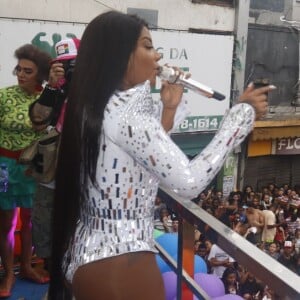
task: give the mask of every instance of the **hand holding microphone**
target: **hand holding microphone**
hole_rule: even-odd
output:
[[[181,73],[173,68],[165,65],[160,67],[160,70],[158,76],[162,79],[167,81],[172,84],[176,83],[181,84],[191,90],[197,93],[199,93],[206,97],[211,98],[213,98],[220,101],[225,99],[225,96],[222,94],[205,85],[198,82],[188,77],[186,73]]]

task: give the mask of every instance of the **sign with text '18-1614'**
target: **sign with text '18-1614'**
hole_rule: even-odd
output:
[[[192,117],[187,117],[180,125],[178,129],[179,132],[200,131],[214,131],[218,129],[222,120],[222,116],[190,116]]]

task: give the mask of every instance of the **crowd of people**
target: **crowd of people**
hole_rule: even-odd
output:
[[[214,216],[226,225],[243,236],[250,242],[298,275],[300,276],[300,186],[296,185],[292,188],[286,184],[279,186],[272,183],[258,191],[254,191],[251,186],[246,186],[243,191],[231,192],[226,198],[219,190],[206,190],[200,193],[193,201],[202,208]],[[196,224],[195,237],[195,254],[201,256],[207,265],[208,273],[214,274],[223,280],[226,293],[236,294],[240,295],[245,299],[277,299],[272,289],[266,285],[257,277],[236,261],[216,244],[216,236],[207,224]],[[172,232],[172,220],[177,220],[173,213],[167,208],[165,203],[158,197],[156,211],[157,229],[166,232]],[[164,228],[158,224],[165,224]],[[159,211],[163,213],[159,216]]]
[[[21,276],[38,283],[50,282],[48,299],[55,300],[71,299],[82,300],[107,299],[115,300],[126,299],[163,300],[165,296],[162,277],[156,264],[153,231],[154,227],[175,232],[179,229],[176,216],[167,217],[167,208],[159,210],[159,221],[154,220],[155,200],[159,184],[171,189],[178,194],[191,199],[203,190],[217,174],[230,152],[241,143],[252,130],[254,121],[264,116],[268,110],[267,93],[273,90],[275,86],[257,88],[250,84],[224,118],[220,128],[211,142],[199,155],[190,160],[171,139],[169,134],[186,116],[186,103],[182,98],[184,89],[182,85],[162,80],[160,93],[161,101],[155,101],[150,94],[160,70],[160,55],[155,49],[147,23],[139,17],[114,11],[109,11],[94,18],[87,26],[80,42],[73,39],[59,42],[56,47],[57,58],[53,61],[47,53],[42,52],[32,45],[26,45],[16,50],[17,65],[14,70],[18,80],[18,86],[0,89],[0,163],[8,165],[9,177],[9,192],[1,193],[0,206],[0,254],[5,273],[0,285],[0,298],[10,297],[14,282],[12,250],[14,246],[13,236],[18,207],[21,208],[22,227],[21,232],[22,241]],[[20,164],[19,157],[30,144],[49,132],[49,127],[61,133],[55,180],[46,184],[37,181],[32,177],[36,170]],[[198,203],[220,218],[223,207],[210,194]],[[31,266],[32,245],[47,262],[47,268],[39,272]],[[228,199],[228,209],[234,214],[240,200]],[[176,76],[189,76],[177,67],[173,66]],[[253,218],[253,226],[261,227]],[[31,55],[22,55],[25,48]],[[30,217],[34,208],[34,218]],[[209,229],[203,233],[208,236]],[[228,222],[235,223],[229,217]]]

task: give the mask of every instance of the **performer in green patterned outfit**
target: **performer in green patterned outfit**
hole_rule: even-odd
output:
[[[40,133],[34,131],[28,115],[28,110],[30,105],[39,95],[42,90],[42,83],[47,79],[49,71],[51,58],[49,54],[40,50],[36,47],[30,44],[26,44],[15,51],[15,56],[18,61],[13,73],[17,76],[18,81],[18,85],[0,89],[0,163],[7,163],[9,174],[9,179],[8,192],[0,192],[0,254],[3,267],[5,271],[5,275],[0,285],[0,298],[5,298],[11,296],[11,290],[15,281],[13,269],[14,255],[14,233],[16,225],[19,206],[20,210],[20,217],[22,225],[20,232],[21,238],[20,272],[21,276],[39,283],[44,283],[50,280],[31,267],[32,247],[31,216],[32,201],[35,191],[35,181],[27,171],[27,167],[18,163],[18,158],[22,150],[39,137]]]

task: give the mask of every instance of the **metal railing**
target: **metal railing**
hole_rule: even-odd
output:
[[[210,299],[206,292],[193,280],[193,275],[183,269],[184,259],[183,254],[185,247],[193,245],[194,241],[194,225],[203,222],[211,227],[216,235],[216,244],[224,250],[240,264],[246,268],[269,287],[283,300],[291,300],[300,299],[300,276],[290,270],[248,241],[243,237],[222,223],[190,200],[184,199],[171,191],[161,187],[161,191],[170,196],[166,201],[168,206],[178,215],[180,219],[178,237],[178,259],[177,263],[157,242],[156,246],[161,256],[168,264],[177,275],[177,300],[181,300],[182,294],[182,283],[185,283],[195,296],[206,299]]]

